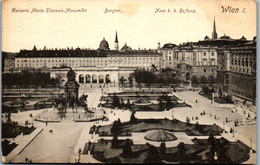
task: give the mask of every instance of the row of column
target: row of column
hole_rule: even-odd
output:
[[[78,80],[79,83],[101,83],[105,83],[106,79],[106,78],[110,79],[109,74],[105,75],[98,75],[94,74],[92,75],[88,75],[82,76],[84,75],[79,75]],[[103,82],[102,81],[103,79]]]

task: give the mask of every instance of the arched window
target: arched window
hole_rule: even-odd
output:
[[[108,73],[105,77],[105,81],[106,83],[110,83],[110,78]]]
[[[85,77],[86,81],[84,82],[89,83],[90,83],[90,75],[88,73]]]
[[[99,83],[104,83],[104,75],[99,75]]]
[[[81,75],[79,75],[79,83],[84,83],[84,77],[81,73]]]
[[[92,83],[97,83],[97,75],[93,74],[92,77]]]
[[[205,58],[203,58],[203,65],[207,65],[207,59]]]
[[[213,57],[211,60],[211,65],[215,65],[215,59]]]

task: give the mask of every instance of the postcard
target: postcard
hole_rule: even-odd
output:
[[[140,0],[102,0],[98,1],[68,0],[3,0],[2,5],[2,115],[2,152],[1,159],[3,163],[127,163],[212,164],[256,164],[257,125],[256,108],[256,53],[257,13],[256,2],[252,0]]]

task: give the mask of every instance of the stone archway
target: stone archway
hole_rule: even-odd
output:
[[[99,83],[104,83],[104,75],[100,74],[102,75],[99,75],[98,80],[99,78]]]
[[[94,73],[92,76],[92,83],[97,83],[98,82],[97,77],[96,73],[95,75]]]
[[[188,71],[185,76],[186,76],[186,81],[189,80],[190,80],[190,73]]]
[[[67,79],[63,78],[59,81],[62,82],[66,82],[66,80]]]
[[[111,82],[110,77],[109,73],[108,75],[107,73],[105,76],[105,83],[110,83]]]
[[[79,75],[79,83],[84,83],[84,77],[81,73],[81,75]]]
[[[88,73],[85,77],[86,81],[84,82],[89,83],[91,82],[91,78],[89,74]]]

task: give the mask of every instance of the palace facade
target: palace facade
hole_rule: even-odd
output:
[[[173,68],[183,81],[190,82],[193,76],[196,76],[199,82],[202,76],[207,77],[214,76],[218,81],[218,87],[222,92],[233,96],[238,97],[255,102],[256,94],[255,95],[256,81],[256,39],[252,40],[248,40],[243,36],[239,39],[233,39],[225,34],[219,38],[216,29],[216,23],[214,17],[213,29],[210,39],[207,35],[204,39],[197,42],[189,42],[177,45],[172,43],[167,43],[162,46],[159,42],[157,49],[151,50],[134,50],[125,43],[119,50],[119,43],[117,31],[115,37],[114,47],[112,51],[104,37],[97,50],[83,49],[78,48],[56,49],[45,49],[39,50],[35,47],[31,50],[21,50],[14,59],[6,58],[6,64],[5,71],[20,71],[27,68],[45,69],[57,72],[60,69],[70,67],[77,70],[84,70],[92,73],[95,68],[98,72],[107,68],[113,68],[111,73],[113,81],[118,82],[118,76],[114,75],[115,70],[122,73],[128,70],[132,72],[137,69],[143,69],[150,70],[155,68],[158,70],[168,68]],[[79,74],[84,78],[77,77],[80,82],[104,82],[107,74],[102,74],[99,81],[99,74]],[[124,68],[123,70],[119,68]]]
[[[162,58],[159,65],[163,68],[169,67],[175,69],[180,74],[183,81],[190,81],[192,76],[196,76],[199,80],[203,76],[207,77],[212,76],[216,78],[219,67],[218,60],[219,56],[218,54],[219,50],[225,50],[236,47],[239,47],[244,44],[253,42],[248,40],[243,36],[239,39],[233,39],[228,36],[224,34],[224,35],[218,38],[218,35],[216,31],[216,26],[215,19],[214,17],[212,37],[211,40],[207,35],[203,40],[196,42],[189,42],[182,44],[178,46],[174,44],[170,43],[164,45],[160,50],[162,54]],[[160,47],[160,43],[158,43],[158,47]]]
[[[26,68],[48,68],[71,67],[73,68],[90,66],[103,67],[125,67],[142,68],[149,69],[153,66],[160,67],[161,54],[154,50],[132,50],[131,47],[126,44],[119,50],[119,45],[118,38],[116,33],[115,41],[114,50],[110,50],[109,45],[105,38],[100,42],[98,50],[80,49],[81,48],[72,49],[74,48],[47,50],[45,47],[43,50],[39,50],[34,46],[33,50],[21,50],[17,55],[15,59],[15,67],[19,70]]]
[[[217,71],[217,79],[218,89],[219,93],[227,94],[233,96],[234,101],[248,101],[255,105],[256,101],[256,44],[256,37],[252,42],[246,43],[238,47],[226,49],[218,49],[219,63],[219,68]]]

